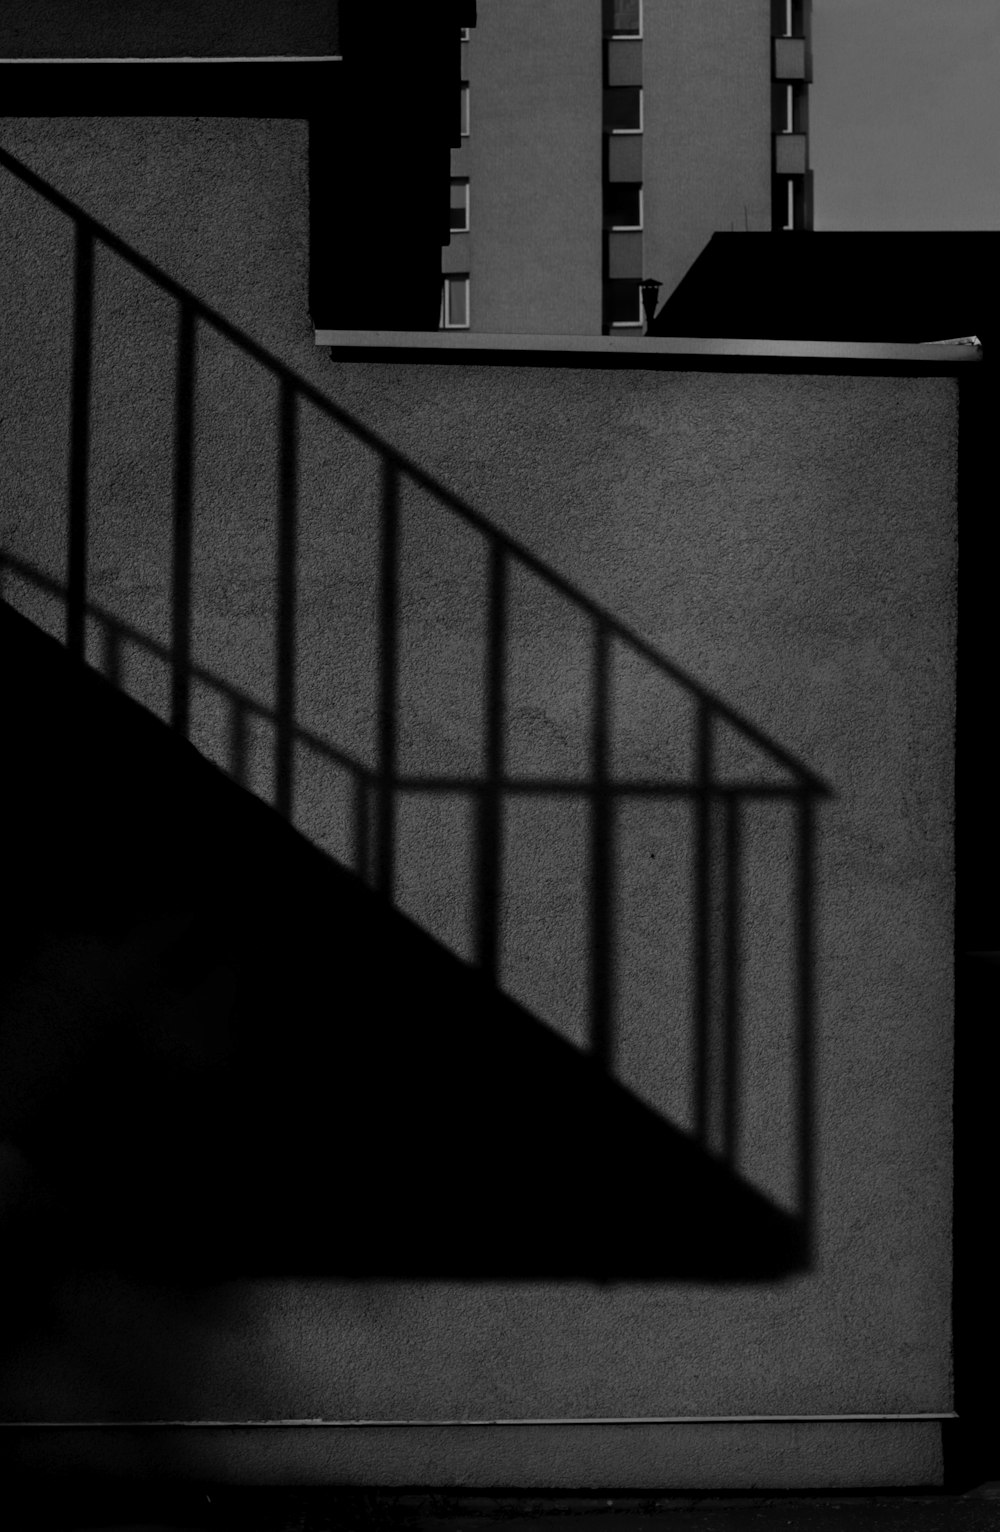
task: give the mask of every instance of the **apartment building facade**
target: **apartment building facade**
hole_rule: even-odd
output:
[[[811,225],[811,174],[808,163],[809,0],[487,0],[480,0],[476,25],[463,33],[463,142],[452,154],[452,237],[443,257],[442,327],[492,333],[630,333],[643,325],[640,282],[657,281],[659,301],[668,298],[714,232],[808,229]]]

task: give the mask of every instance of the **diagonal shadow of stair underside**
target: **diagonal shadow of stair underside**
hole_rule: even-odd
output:
[[[7,885],[19,899],[2,990],[0,1130],[31,1171],[16,1212],[34,1263],[104,1264],[203,1281],[240,1274],[404,1278],[759,1281],[802,1267],[800,1222],[774,1205],[345,871],[168,728],[8,607],[0,610],[6,740],[2,771],[7,824]]]

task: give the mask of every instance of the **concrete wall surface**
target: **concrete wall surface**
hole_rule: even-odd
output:
[[[470,85],[470,132],[460,159],[453,155],[453,173],[471,177],[472,199],[469,239],[473,274],[471,324],[482,333],[599,333],[601,324],[602,234],[602,42],[600,5],[594,0],[483,0],[466,54]]]
[[[653,0],[644,7],[643,67],[645,120],[644,155],[656,173],[647,173],[645,199],[644,274],[663,283],[659,296],[665,302],[716,231],[764,231],[771,228],[771,23],[767,0],[722,0],[708,7],[697,0]]]
[[[267,1480],[550,1486],[824,1486],[938,1482],[941,1440],[934,1422],[125,1431],[128,1421],[563,1419],[923,1413],[950,1409],[951,762],[958,384],[947,377],[343,361],[314,347],[306,303],[306,129],[295,121],[7,118],[0,129],[2,597],[190,742],[253,798],[170,743],[39,651],[39,685],[16,687],[32,646],[7,662],[7,763],[40,922],[68,844],[91,847],[64,870],[76,889],[33,971],[13,949],[4,975],[12,1069],[0,1094],[3,1194],[49,1241],[3,1305],[0,1409],[7,1420],[118,1421],[120,1430],[5,1432],[15,1461]],[[164,1123],[204,1122],[185,1164],[201,1232],[192,1237],[161,1145],[156,1196],[103,1191],[145,1142],[129,999],[112,1048],[100,997],[155,913],[160,952],[177,917],[199,921],[199,1001],[144,1032],[143,1068]],[[133,1269],[115,1244],[137,1227],[184,1250],[183,1277]],[[339,915],[319,920],[300,891],[336,886]],[[256,800],[278,807],[306,839],[279,840]],[[219,1226],[233,1242],[202,1269],[197,1248]],[[308,969],[326,984],[299,1005],[295,975]],[[365,887],[384,893],[407,920],[389,925]],[[93,798],[63,830],[61,796]],[[372,988],[343,977],[363,949]],[[169,859],[185,833],[198,876]],[[337,1076],[330,1038],[354,1051]]]

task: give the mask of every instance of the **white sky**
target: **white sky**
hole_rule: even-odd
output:
[[[814,81],[810,89],[810,160],[815,173],[814,223],[817,230],[1000,229],[1000,0],[813,0]]]

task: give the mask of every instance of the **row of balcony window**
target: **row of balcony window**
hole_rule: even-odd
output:
[[[642,0],[602,0],[602,19],[604,35],[610,37],[636,37],[642,35]],[[460,35],[463,42],[468,42],[471,37],[471,27],[462,27]]]
[[[807,41],[804,35],[804,6],[797,0],[775,1],[772,14],[773,48],[772,122],[773,142],[773,163],[772,228],[787,232],[810,227],[807,142],[808,114],[807,83],[811,75]],[[778,23],[784,20],[783,36]]]
[[[606,319],[609,326],[622,327],[636,327],[642,324],[640,280],[636,278],[623,279],[607,278],[604,284]],[[443,278],[440,328],[447,330],[462,330],[471,328],[471,282],[469,273],[448,273]]]
[[[604,36],[608,38],[624,37],[633,38],[642,36],[642,0],[602,0],[602,19]]]
[[[642,47],[643,16],[641,2],[631,5],[605,0],[603,9],[604,43],[603,129],[609,144],[604,161],[603,202],[604,251],[603,300],[605,330],[640,327],[642,319],[639,283],[642,271],[643,188],[641,178],[641,137],[643,130]],[[633,135],[633,146],[629,147],[623,135]],[[616,141],[620,149],[613,151],[610,145]],[[623,270],[636,275],[622,276]]]
[[[470,328],[470,276],[468,272],[443,274],[439,328],[446,330],[466,330]],[[468,177],[452,176],[450,190],[450,228],[452,232],[466,232],[470,226],[470,185]],[[470,85],[468,79],[462,79],[461,86],[460,133],[462,140],[470,136]],[[462,27],[461,40],[463,44],[470,43],[472,28]]]
[[[643,127],[642,88],[636,85],[605,87],[603,94],[603,120],[605,132],[615,134],[642,133]],[[470,136],[470,82],[462,80],[461,85],[461,135],[463,139]]]
[[[610,231],[635,231],[643,228],[643,188],[640,182],[606,182],[604,188],[604,228]],[[457,233],[468,232],[471,226],[471,190],[469,177],[452,177],[450,188],[450,230]]]
[[[643,133],[643,93],[640,85],[605,87],[603,94],[603,123],[605,132],[613,135]],[[776,99],[775,124],[776,131],[791,132],[804,132],[807,97],[805,83],[787,81],[775,84],[775,95],[780,98],[780,104]],[[464,139],[470,135],[470,94],[468,82],[463,81],[461,88],[461,135]]]

